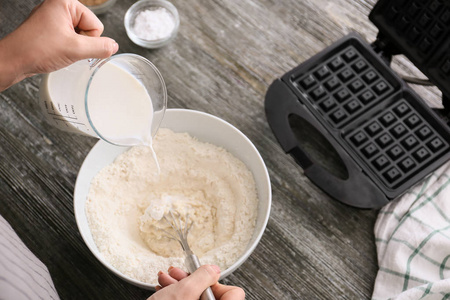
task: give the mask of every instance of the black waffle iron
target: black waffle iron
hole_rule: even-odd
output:
[[[362,208],[378,208],[401,195],[440,166],[450,158],[450,130],[443,117],[448,113],[450,90],[450,0],[381,0],[374,7],[369,18],[380,30],[376,41],[370,45],[355,33],[350,34],[274,81],[268,89],[265,101],[267,119],[278,141],[286,153],[291,154],[302,168],[309,179],[332,197],[349,205]],[[404,54],[443,92],[443,115],[429,108],[421,98],[389,66],[392,55]],[[310,149],[305,149],[292,130],[292,117],[299,118],[326,139],[345,166],[347,173],[345,177],[338,177],[312,158]]]

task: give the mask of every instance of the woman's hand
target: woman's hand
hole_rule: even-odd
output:
[[[160,272],[158,274],[158,281],[160,285],[157,288],[157,292],[151,296],[148,300],[198,300],[205,289],[211,287],[216,299],[219,300],[245,300],[245,295],[244,290],[238,287],[223,285],[217,282],[220,276],[220,268],[211,264],[202,266],[190,275],[184,271],[178,268],[170,267],[168,273]]]
[[[76,0],[46,0],[35,8],[27,19],[14,31],[0,41],[0,91],[25,78],[38,73],[48,73],[65,67],[79,60],[89,58],[106,58],[117,52],[118,44],[112,39],[105,37],[100,37],[103,31],[103,24],[89,9]]]

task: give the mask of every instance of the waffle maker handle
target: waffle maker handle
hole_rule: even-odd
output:
[[[265,104],[266,115],[268,122],[278,141],[285,152],[291,154],[304,171],[304,174],[315,184],[332,197],[346,204],[361,208],[379,208],[388,203],[389,199],[385,195],[362,171],[343,149],[334,139],[311,114],[287,86],[280,79],[276,79],[271,85],[266,93]],[[298,142],[289,124],[289,116],[293,114],[297,115],[307,122],[325,137],[334,148],[340,157],[348,171],[348,178],[344,179],[337,177],[329,172],[319,164],[313,161],[301,147]]]

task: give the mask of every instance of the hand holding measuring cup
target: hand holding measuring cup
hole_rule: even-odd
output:
[[[0,75],[0,92],[27,77],[40,73],[48,73],[67,66],[79,60],[87,58],[106,58],[117,52],[118,46],[114,40],[106,37],[100,37],[103,31],[103,25],[100,21],[91,11],[76,0],[46,0],[33,9],[29,17],[14,31],[0,41],[0,67],[2,71]]]
[[[117,43],[112,39],[100,36],[103,31],[103,24],[91,11],[76,0],[45,0],[33,10],[29,17],[12,33],[0,41],[0,91],[25,78],[38,73],[51,73],[44,76],[40,90],[40,103],[44,113],[50,123],[58,128],[101,138],[113,144],[124,145],[149,144],[159,125],[165,111],[167,96],[163,80],[157,69],[146,59],[133,54],[109,57],[119,49]],[[88,58],[104,59],[92,64]]]

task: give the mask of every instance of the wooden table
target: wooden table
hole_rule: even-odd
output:
[[[136,53],[150,59],[162,73],[167,85],[170,108],[186,108],[204,111],[222,118],[239,128],[258,148],[269,170],[273,191],[273,202],[270,220],[260,243],[248,260],[223,283],[244,287],[249,299],[370,299],[377,271],[376,251],[373,232],[377,211],[355,209],[333,200],[311,183],[291,157],[284,154],[271,131],[265,117],[264,98],[267,88],[273,80],[351,31],[357,31],[369,41],[375,40],[377,31],[367,17],[376,0],[242,0],[212,1],[205,0],[171,1],[179,10],[181,21],[179,34],[171,44],[159,50],[148,50],[135,45],[127,38],[123,24],[125,11],[135,1],[119,0],[108,13],[100,17],[105,26],[104,35],[114,38],[120,45],[120,52]],[[126,283],[111,273],[96,260],[84,243],[77,228],[73,212],[73,190],[78,171],[84,159],[97,139],[61,132],[44,122],[37,103],[40,77],[36,76],[23,81],[0,94],[0,214],[6,218],[28,246],[48,267],[62,299],[145,299],[152,293]],[[3,0],[0,4],[0,39],[22,22],[39,0]],[[410,74],[418,73],[408,61],[400,57],[394,61],[394,69]],[[439,101],[439,93],[434,89],[419,88],[418,92],[433,103]]]

